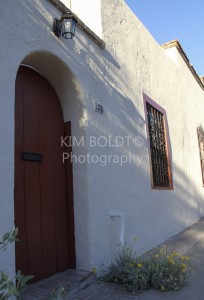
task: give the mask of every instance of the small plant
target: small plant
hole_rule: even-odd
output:
[[[91,271],[91,272],[93,275],[97,275],[97,271],[96,267],[93,267]]]
[[[27,285],[28,280],[29,280],[34,277],[32,276],[25,276],[21,274],[21,271],[18,271],[14,278],[9,278],[9,276],[1,270],[0,273],[0,299],[10,299],[8,300],[18,299],[23,291],[24,291]],[[5,234],[0,242],[0,250],[6,251],[8,245],[19,240],[16,237],[18,233],[18,229],[15,229],[10,232]]]
[[[56,288],[58,289],[53,290],[50,295],[49,298],[49,300],[58,300],[67,299],[68,295],[68,293],[66,292],[64,287],[59,283],[58,287]]]
[[[149,252],[144,255],[139,257],[132,249],[125,246],[115,257],[114,261],[111,263],[105,276],[105,280],[116,283],[121,284],[130,291],[134,292],[143,290],[151,287],[158,289],[162,291],[175,290],[179,289],[186,284],[188,279],[190,270],[189,261],[189,257],[182,255],[175,251],[170,251],[165,247],[157,248],[153,251]]]
[[[105,280],[116,283],[121,284],[129,290],[134,292],[138,290],[143,290],[149,287],[150,277],[149,271],[146,267],[146,263],[139,257],[137,257],[136,253],[130,247],[124,246],[121,251],[115,257],[115,261],[108,267],[108,272],[105,276]]]
[[[16,237],[18,233],[18,229],[17,228],[5,234],[4,235],[2,239],[2,241],[0,241],[0,250],[4,250],[4,252],[7,248],[8,244],[18,241],[19,241]]]
[[[151,275],[151,284],[153,288],[159,289],[162,291],[175,290],[179,289],[186,284],[189,276],[190,270],[189,261],[189,257],[181,254],[175,251],[171,252],[165,247],[158,249],[154,254],[150,255],[150,260]]]

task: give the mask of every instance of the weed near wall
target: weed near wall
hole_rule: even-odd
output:
[[[143,256],[137,256],[132,248],[125,246],[116,254],[113,262],[109,265],[105,274],[104,279],[109,282],[114,282],[123,285],[128,290],[132,292],[141,291],[151,287],[163,291],[174,290],[178,290],[187,283],[191,270],[189,257],[181,254],[175,251],[168,250],[165,246],[157,248],[153,251],[145,253]]]

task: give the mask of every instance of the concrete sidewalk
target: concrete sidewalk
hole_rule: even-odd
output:
[[[150,290],[142,294],[139,298],[141,300],[200,300],[204,300],[204,218],[201,218],[200,221],[194,224],[190,227],[178,235],[167,242],[167,243],[171,248],[188,254],[192,261],[192,265],[194,272],[189,281],[189,285],[184,287],[178,291],[169,291],[164,293],[154,290]]]
[[[83,281],[83,277],[86,277],[86,274],[81,271],[68,270],[60,274],[57,274],[50,278],[36,284],[30,286],[21,299],[34,300],[43,300],[50,299],[48,295],[51,290],[59,282],[64,286],[72,285],[72,287],[67,298],[69,300],[146,300],[204,300],[204,218],[201,218],[198,222],[189,227],[177,235],[165,242],[168,248],[190,256],[193,266],[194,273],[189,281],[189,285],[184,287],[178,291],[161,292],[156,290],[151,289],[140,294],[132,294],[124,291],[119,285],[101,282],[92,281],[87,274],[87,278]],[[77,289],[76,281],[80,283]],[[72,288],[75,283],[76,288]]]

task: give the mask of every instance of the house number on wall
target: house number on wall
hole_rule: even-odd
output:
[[[102,105],[95,102],[95,111],[101,114],[103,114],[104,110],[103,106]]]

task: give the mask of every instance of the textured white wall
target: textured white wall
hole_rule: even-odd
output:
[[[125,213],[126,218],[125,231],[125,239],[129,244],[136,236],[137,240],[135,247],[140,252],[161,242],[195,221],[203,214],[203,192],[196,127],[202,123],[204,93],[194,78],[176,49],[170,50],[174,55],[174,62],[166,54],[161,48],[141,23],[126,6],[122,0],[109,1],[102,0],[102,12],[103,38],[106,42],[107,56],[105,74],[107,84],[106,95],[103,99],[107,117],[102,124],[95,122],[99,127],[113,135],[139,135],[144,138],[144,146],[140,149],[121,149],[142,156],[142,164],[138,167],[133,165],[120,168],[109,167],[106,172],[102,169],[97,179],[94,175],[95,184],[92,193],[96,197],[104,199],[103,204],[99,201],[95,202],[96,210],[100,204],[101,220],[109,235],[103,235],[102,243],[97,232],[95,236],[98,240],[94,253],[101,243],[105,248],[108,243],[108,237],[112,231],[107,229],[111,222],[108,213],[113,211]],[[146,141],[146,128],[144,116],[144,109],[142,96],[143,92],[163,107],[167,113],[171,148],[174,191],[150,190],[149,157]],[[103,177],[107,178],[105,191],[99,187],[105,184],[100,182]],[[100,222],[98,216],[93,213],[96,222]],[[114,228],[111,236],[115,236]],[[106,251],[102,249],[101,254]]]
[[[106,49],[102,50],[78,29],[73,41],[55,37],[52,31],[52,21],[54,17],[60,17],[60,12],[46,0],[41,0],[33,2],[20,0],[15,2],[8,0],[0,3],[0,26],[5,29],[0,31],[0,170],[1,177],[0,186],[0,235],[14,227],[13,187],[14,189],[14,123],[15,79],[18,67],[22,63],[32,66],[46,76],[55,89],[61,102],[65,121],[72,120],[72,133],[76,138],[85,137],[86,146],[73,148],[74,154],[107,155],[135,155],[142,159],[139,166],[133,163],[121,166],[113,163],[103,167],[96,163],[74,164],[74,196],[77,267],[87,269],[96,266],[107,260],[117,247],[120,240],[120,218],[110,218],[110,213],[125,213],[125,241],[131,244],[134,238],[138,240],[135,246],[141,252],[161,242],[196,221],[204,213],[203,193],[196,128],[202,122],[204,94],[175,48],[171,51],[176,59],[175,64],[161,48],[141,23],[121,0],[101,1],[102,12],[103,38],[106,43]],[[174,191],[150,190],[149,162],[144,115],[143,92],[163,107],[167,113],[171,147]],[[123,147],[90,147],[89,140],[91,136],[101,137],[101,135],[112,139],[116,136],[139,136],[144,140],[141,148],[131,144],[128,148],[127,142]],[[0,265],[12,275],[15,266],[14,247],[10,247],[9,251],[0,256]],[[100,114],[94,111],[94,102],[104,105],[104,113]],[[12,18],[9,18],[11,10],[15,12]]]
[[[0,170],[1,174],[0,189],[0,236],[14,227],[14,204],[13,200],[14,178],[14,115],[15,93],[15,81],[18,68],[21,63],[31,66],[41,72],[51,83],[55,89],[61,102],[65,121],[72,120],[72,134],[79,140],[83,135],[86,140],[87,115],[88,101],[91,101],[90,94],[86,91],[97,84],[97,80],[88,66],[89,55],[93,52],[96,57],[100,57],[101,49],[83,35],[81,31],[77,30],[76,37],[72,40],[66,40],[62,38],[57,38],[52,31],[52,23],[54,17],[60,17],[61,13],[46,0],[34,2],[25,2],[24,0],[13,3],[13,1],[1,2],[0,7],[0,24],[6,29],[0,32],[1,45],[0,46],[0,57],[1,61],[0,68],[0,85],[1,89],[0,94],[1,103],[0,110],[0,130],[1,134],[0,145],[1,154],[0,161]],[[78,165],[76,164],[73,169],[74,175],[74,179],[75,219],[76,252],[78,268],[87,269],[91,268],[90,247],[91,243],[90,230],[90,226],[91,222],[89,217],[90,205],[88,195],[87,176],[87,166],[84,164]],[[14,247],[11,246],[7,252],[0,255],[0,266],[12,274],[15,268]],[[73,149],[74,154],[79,155],[87,152],[86,147],[77,147]],[[15,11],[14,18],[9,18],[11,7]]]

